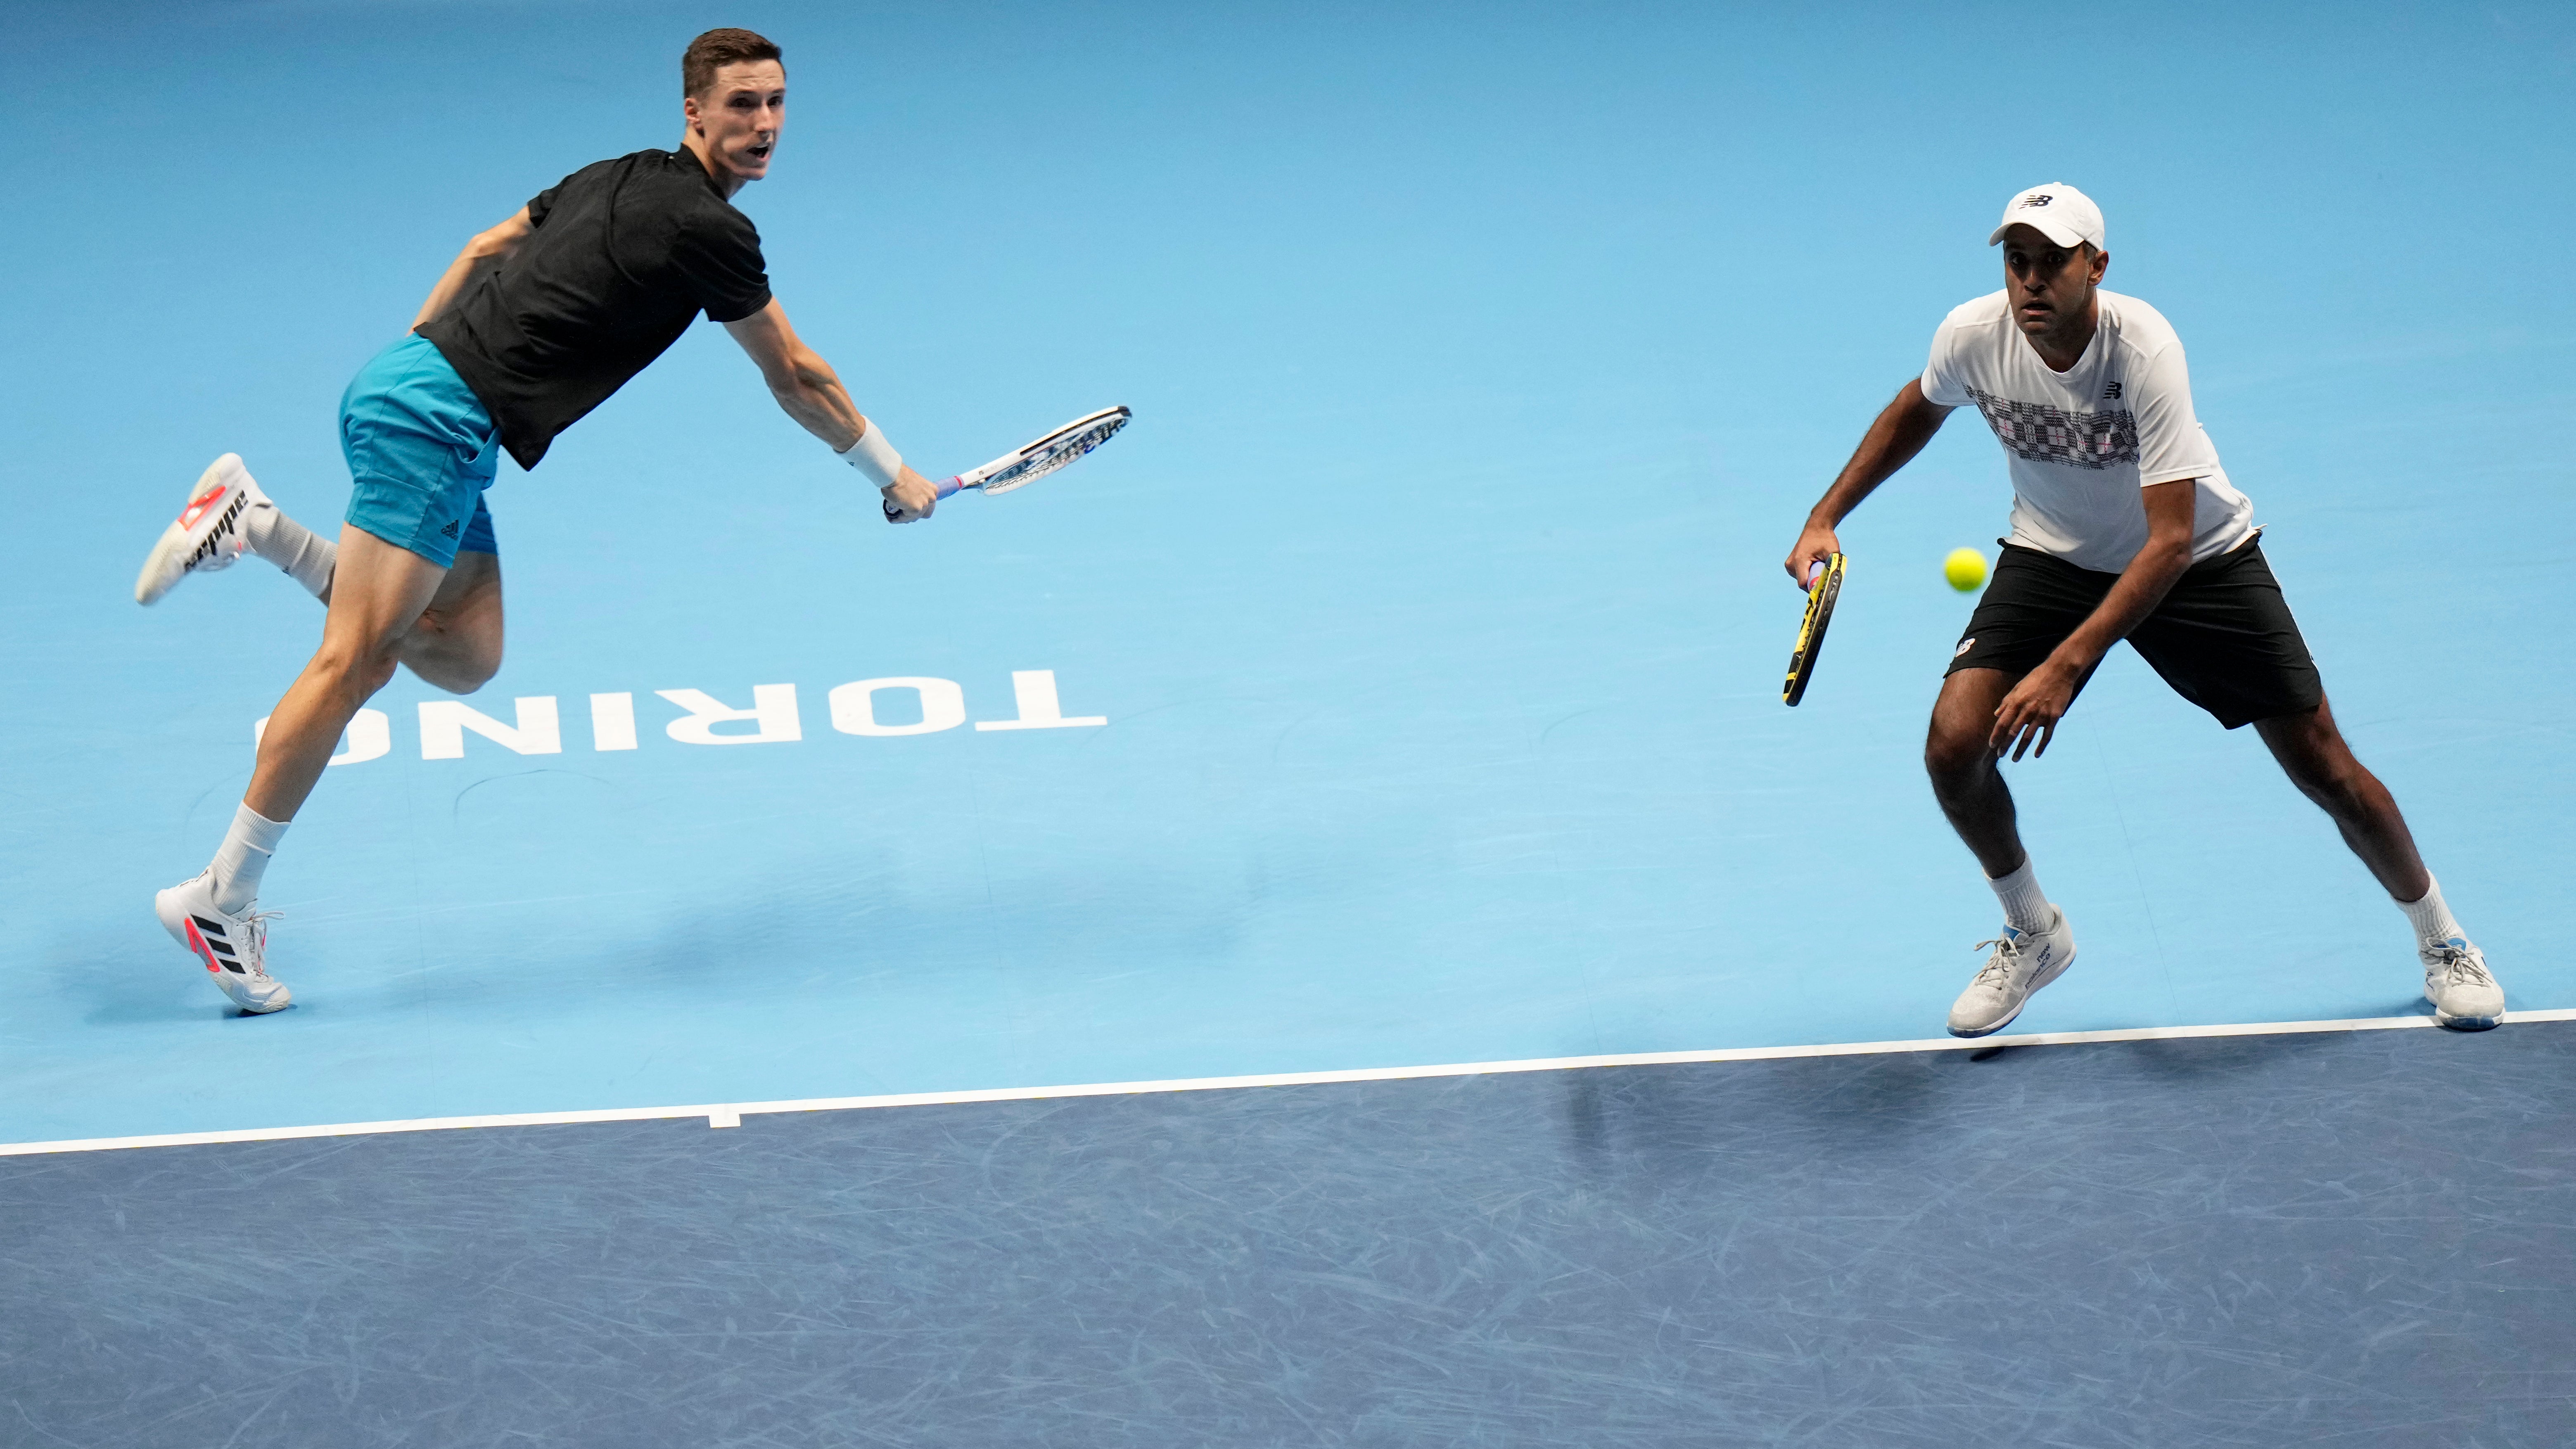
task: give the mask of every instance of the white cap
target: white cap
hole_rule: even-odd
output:
[[[2059,246],[2070,248],[2089,241],[2097,250],[2106,250],[2104,221],[2099,207],[2079,190],[2062,183],[2049,183],[2022,191],[2007,204],[2002,220],[1989,238],[1989,245],[2000,243],[2011,226],[2022,223],[2033,227]]]

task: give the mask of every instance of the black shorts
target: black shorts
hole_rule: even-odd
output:
[[[2233,551],[2188,567],[2151,614],[2130,633],[2127,640],[2171,687],[2231,730],[2256,721],[2314,710],[2325,699],[2319,674],[2258,542],[2251,539]],[[1954,653],[1948,672],[1984,667],[2019,676],[2038,666],[2096,610],[2120,575],[2088,570],[2036,550],[2006,543],[1993,575]]]

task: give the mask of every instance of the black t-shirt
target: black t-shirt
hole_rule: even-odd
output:
[[[504,446],[523,468],[534,469],[556,435],[599,404],[675,342],[701,311],[721,323],[761,312],[771,299],[754,224],[725,201],[694,154],[648,149],[584,167],[526,204],[533,231],[502,267],[473,281],[449,310],[415,330],[433,342],[492,415]]]

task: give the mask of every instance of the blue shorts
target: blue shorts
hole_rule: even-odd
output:
[[[354,482],[346,521],[391,544],[448,567],[458,552],[498,553],[483,493],[496,478],[500,448],[497,428],[484,407],[432,342],[413,333],[370,359],[351,382],[341,402],[340,424],[344,454]]]

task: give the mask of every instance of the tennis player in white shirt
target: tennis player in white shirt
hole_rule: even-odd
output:
[[[1887,405],[1809,517],[1785,566],[1803,587],[1818,562],[1841,550],[1835,528],[1863,499],[1919,452],[1954,408],[1975,405],[2006,451],[2015,492],[2010,539],[1956,649],[1932,716],[1925,761],[1943,811],[1981,865],[2006,919],[1991,955],[1952,1008],[1948,1031],[1969,1038],[1998,1031],[2073,963],[2077,947],[2066,916],[2038,885],[1998,760],[2040,754],[2106,652],[2125,638],[2180,695],[2233,729],[2250,723],[2296,786],[2322,808],[2413,925],[2426,995],[2441,1025],[2482,1030],[2502,1020],[2504,994],[2447,906],[2387,788],[2357,760],[2336,727],[2316,669],[2257,539],[2250,500],[2231,485],[2193,409],[2183,347],[2164,317],[2144,302],[2099,288],[2109,262],[2102,213],[2080,190],[2055,182],[2016,194],[1988,242],[2002,245],[2006,288],[1955,308],[1936,331],[1927,368]]]

